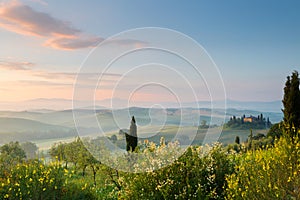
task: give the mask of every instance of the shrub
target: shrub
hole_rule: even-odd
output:
[[[136,174],[125,174],[123,182],[123,190],[121,194],[121,199],[208,199],[212,198],[217,199],[222,199],[224,196],[224,190],[227,186],[225,177],[233,172],[234,167],[233,166],[232,156],[228,156],[218,143],[217,145],[209,148],[208,152],[204,153],[204,149],[201,147],[189,147],[185,153],[177,160],[173,164],[155,171],[151,172]]]
[[[9,175],[1,180],[0,191],[0,196],[6,199],[31,199],[35,200],[40,199],[85,199],[82,197],[87,197],[87,199],[94,199],[92,193],[91,189],[87,187],[80,187],[77,185],[67,183],[72,177],[74,173],[69,171],[62,166],[60,162],[56,162],[50,163],[46,165],[39,161],[36,160],[31,162],[17,164],[11,169]]]
[[[261,150],[249,151],[244,154],[239,155],[239,161],[234,174],[228,177],[227,199],[300,199],[300,146],[299,139],[295,139],[296,142],[289,138],[281,138],[280,140],[275,142],[275,146],[266,150]]]

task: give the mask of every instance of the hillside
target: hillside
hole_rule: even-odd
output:
[[[7,118],[0,117],[0,131],[1,143],[5,143],[11,141],[30,141],[32,140],[43,139],[60,138],[70,136],[75,136],[75,132],[73,129],[66,127],[57,125],[53,125],[31,120],[19,118]]]
[[[70,129],[66,127],[56,125],[52,125],[36,121],[32,120],[25,119],[19,118],[2,118],[1,116],[0,120],[0,124],[1,130],[0,128],[0,133],[7,132],[42,132],[57,131],[61,131],[66,132],[64,131],[69,131]]]
[[[57,111],[49,110],[21,111],[17,112],[13,111],[0,111],[0,127],[1,143],[12,141],[34,141],[36,142],[48,140],[54,141],[60,139],[74,137],[78,136],[75,126],[75,121],[78,127],[80,136],[90,136],[95,137],[99,136],[99,124],[104,132],[109,135],[118,133],[119,130],[129,128],[130,117],[134,115],[137,121],[139,132],[145,138],[158,132],[157,136],[164,135],[168,138],[173,137],[172,132],[173,128],[164,129],[167,127],[173,127],[184,126],[185,130],[194,129],[203,119],[208,123],[222,125],[223,123],[223,116],[225,111],[221,109],[212,110],[208,108],[203,108],[199,109],[193,108],[170,108],[166,109],[131,107],[132,108],[114,109],[115,110],[99,108],[97,110],[87,109],[65,110]],[[252,110],[246,110],[228,109],[226,115],[225,122],[228,122],[231,116],[241,116],[246,113],[248,115],[259,115],[261,112]],[[262,112],[265,117],[269,117],[272,123],[276,123],[282,119],[282,113]],[[235,136],[240,133],[232,134],[223,130],[223,132],[226,136],[226,141],[233,141]],[[195,142],[198,142],[202,139],[197,136]],[[187,130],[186,137],[191,137]],[[74,122],[73,114],[77,115]],[[243,138],[244,134],[239,134]],[[213,115],[213,121],[210,120]],[[157,137],[151,138],[155,140]],[[171,133],[166,135],[166,132]],[[221,139],[222,143],[225,141]]]

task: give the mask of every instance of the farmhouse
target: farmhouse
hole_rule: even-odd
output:
[[[252,123],[252,122],[260,120],[256,117],[252,116],[249,117],[244,117],[243,120],[244,122],[248,122]]]

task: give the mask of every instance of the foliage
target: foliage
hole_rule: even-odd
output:
[[[69,143],[59,143],[54,145],[50,150],[50,154],[54,160],[57,160],[65,163],[65,168],[68,168],[68,164],[72,164],[73,167],[76,173],[78,167],[83,170],[82,171],[82,176],[85,176],[85,173],[88,166],[92,170],[93,176],[93,184],[96,185],[96,175],[100,168],[100,164],[101,164],[91,153],[91,152],[86,149],[85,145],[89,146],[89,147],[94,149],[96,152],[98,147],[99,149],[99,145],[96,145],[97,141],[96,139],[91,141],[87,140],[84,141],[84,143],[78,138],[76,138],[73,142]]]
[[[283,111],[284,115],[284,124],[286,129],[292,136],[296,135],[300,129],[300,98],[299,79],[299,75],[297,71],[294,71],[291,76],[288,76],[287,79],[284,89],[284,97],[282,101],[284,107]]]
[[[207,125],[207,121],[206,120],[202,120],[199,126],[200,129],[205,129],[209,128],[209,125]]]
[[[9,143],[4,145],[0,147],[0,177],[3,176],[10,171],[11,167],[12,166],[16,165],[16,164],[21,162],[26,158],[26,154],[24,150],[21,147],[19,143],[20,142],[11,142]]]
[[[235,141],[236,144],[240,144],[240,140],[239,136],[236,136]]]
[[[51,148],[49,151],[49,153],[51,156],[53,158],[59,161],[64,161],[68,160],[66,158],[66,154],[65,147],[66,149],[66,144],[59,142],[61,143],[55,143]]]
[[[251,128],[250,133],[250,135],[249,135],[247,140],[245,144],[247,150],[250,150],[265,149],[273,146],[274,140],[272,137],[266,137],[264,134],[260,133],[253,135],[252,130]]]
[[[31,142],[24,142],[26,143],[21,143],[21,147],[24,151],[26,154],[26,158],[29,159],[35,159],[37,155],[37,153],[36,155],[38,149],[37,145]]]
[[[283,129],[284,125],[283,122],[279,122],[281,123],[277,123],[271,126],[271,127],[267,134],[268,137],[277,138],[281,137],[283,134]]]
[[[234,168],[232,157],[228,156],[219,144],[214,145],[206,153],[204,148],[200,147],[189,147],[185,153],[177,160],[169,166],[151,172],[136,174],[125,174],[123,178],[123,190],[121,194],[121,199],[212,199],[221,199],[225,196],[223,188],[226,188],[226,184],[225,177],[233,172],[233,166]]]
[[[118,139],[116,135],[115,134],[113,135],[107,139],[111,139],[109,140],[113,142],[113,143],[117,143],[116,142]]]
[[[74,172],[71,172],[64,168],[62,166],[60,162],[56,162],[50,163],[46,165],[41,162],[36,160],[30,162],[17,164],[18,165],[13,166],[8,176],[1,180],[2,184],[0,186],[0,195],[6,199],[70,199],[81,199],[81,197],[93,197],[93,193],[86,187],[79,188],[72,184],[68,184],[69,179],[71,179]]]
[[[77,169],[77,166],[80,161],[81,157],[79,154],[84,150],[84,147],[81,140],[77,137],[75,140],[70,143],[63,145],[65,146],[63,150],[64,150],[65,160],[68,162],[73,164],[76,172]]]
[[[262,149],[266,149],[273,146],[273,143],[274,141],[272,137],[262,137],[264,138],[257,139],[253,139],[251,142],[251,148],[249,148],[247,149],[253,150]]]
[[[129,151],[134,151],[137,146],[138,139],[137,138],[137,129],[136,122],[134,116],[133,116],[131,121],[130,130],[129,134],[125,133],[126,139],[126,150]]]
[[[11,142],[9,143],[4,145],[0,147],[0,150],[1,156],[9,156],[17,160],[17,161],[21,161],[22,159],[26,158],[26,154],[22,148],[21,147],[19,143],[20,142]]]
[[[70,145],[78,144],[80,148],[76,148],[78,159],[77,167],[70,161],[67,169],[65,163],[56,159],[52,162],[45,163],[43,160],[21,161],[17,164],[11,165],[8,173],[0,179],[0,197],[7,199],[134,199],[255,199],[300,199],[300,143],[298,138],[294,139],[282,137],[274,143],[274,147],[265,149],[255,149],[256,144],[252,144],[252,149],[246,151],[246,145],[235,143],[230,149],[230,145],[225,149],[219,144],[204,147],[196,146],[188,147],[184,154],[176,160],[172,159],[179,147],[174,143],[165,144],[163,137],[159,145],[147,141],[134,152],[129,152],[121,163],[136,155],[145,155],[145,159],[136,159],[136,163],[131,167],[137,172],[141,169],[148,171],[141,173],[132,173],[122,172],[104,165],[95,159],[79,139],[65,145],[65,149]],[[84,162],[87,169],[86,176],[82,176],[81,172],[77,173],[75,169],[82,169]],[[253,142],[269,139],[265,137],[258,140],[251,140]],[[84,142],[97,143],[92,140]],[[170,165],[164,166],[167,162]],[[98,178],[94,175],[98,173]]]
[[[230,144],[226,146],[226,149],[228,153],[237,153],[246,151],[246,150],[245,146],[240,144],[234,143],[235,144]]]
[[[231,175],[227,178],[228,184],[228,188],[226,189],[227,195],[227,199],[300,199],[300,147],[299,138],[295,139],[297,143],[292,143],[290,138],[282,138],[276,142],[274,148],[270,148],[266,150],[261,150],[249,151],[244,154],[241,154],[237,156],[238,163],[235,169],[235,173]]]

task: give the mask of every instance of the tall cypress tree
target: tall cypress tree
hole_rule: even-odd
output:
[[[283,111],[284,117],[284,121],[285,127],[288,131],[290,134],[295,135],[300,129],[300,100],[299,79],[299,75],[297,71],[294,71],[291,76],[288,76],[287,79],[284,90],[284,96],[282,102],[284,107]]]
[[[126,139],[126,150],[129,151],[134,151],[136,147],[138,142],[137,133],[137,129],[136,122],[134,116],[132,116],[131,124],[130,126],[130,130],[129,134],[125,133]]]

